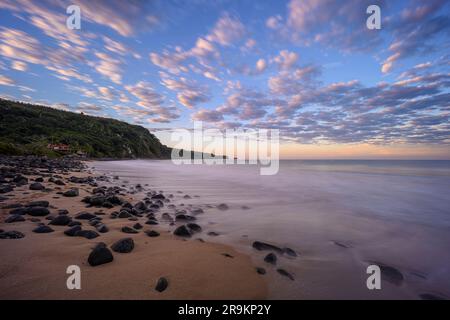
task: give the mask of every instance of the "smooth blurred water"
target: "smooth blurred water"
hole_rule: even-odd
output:
[[[273,286],[273,298],[297,298],[324,297],[335,298],[376,297],[365,288],[365,262],[375,260],[397,267],[405,273],[405,285],[401,287],[388,287],[382,297],[395,298],[399,297],[414,298],[422,290],[432,290],[449,295],[450,281],[450,161],[382,161],[346,160],[328,161],[288,160],[280,162],[279,174],[272,176],[260,176],[258,167],[253,165],[174,165],[169,161],[134,160],[130,161],[98,162],[93,164],[98,171],[119,175],[121,179],[135,183],[148,184],[155,189],[174,194],[178,203],[204,206],[205,214],[197,217],[205,230],[202,236],[210,240],[228,243],[245,252],[255,254],[250,247],[253,240],[261,240],[291,247],[302,254],[301,258],[294,260],[280,260],[286,267],[305,277],[301,283]],[[342,279],[352,290],[335,292],[341,284]],[[221,233],[219,237],[209,238],[205,235],[209,230]],[[230,210],[222,211],[214,207],[221,203],[226,203]],[[423,274],[426,279],[419,280],[407,274]],[[335,245],[335,241],[347,244],[349,248],[345,249]],[[184,194],[190,195],[192,199],[183,199]],[[317,272],[324,274],[318,278]]]

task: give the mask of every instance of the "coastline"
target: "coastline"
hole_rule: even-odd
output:
[[[139,221],[131,221],[127,219],[112,219],[110,215],[117,208],[88,208],[80,200],[91,194],[94,187],[84,183],[75,183],[68,181],[71,176],[82,178],[93,175],[89,168],[80,172],[70,171],[63,173],[42,173],[43,184],[53,190],[31,191],[28,184],[17,187],[7,194],[14,195],[0,203],[1,230],[8,231],[19,231],[26,236],[20,239],[0,239],[0,250],[2,258],[0,265],[0,299],[263,299],[267,298],[267,285],[264,278],[257,273],[250,257],[235,250],[230,246],[179,237],[170,233],[161,226],[144,224],[145,218],[138,218]],[[79,212],[97,212],[109,230],[93,239],[66,236],[64,232],[68,226],[50,226],[55,232],[41,234],[32,232],[40,223],[48,225],[49,221],[44,217],[31,217],[23,215],[27,221],[4,223],[12,208],[4,208],[17,203],[24,204],[37,200],[49,202],[50,215],[56,215],[57,210],[66,209],[72,218]],[[88,264],[87,260],[90,253],[97,243],[104,242],[108,247],[121,238],[133,238],[135,248],[129,253],[113,253],[114,258],[112,262],[93,267]],[[81,290],[67,290],[66,283],[68,276],[65,271],[69,265],[78,265],[81,270]],[[123,226],[132,226],[137,222],[143,224],[143,229],[134,234],[127,234],[120,231]],[[142,193],[129,192],[121,196],[133,204],[142,200]],[[154,289],[159,277],[165,277],[170,284],[165,291],[159,292]],[[79,188],[79,197],[65,197],[55,193],[65,191],[73,188]],[[53,175],[60,175],[66,185],[58,186],[46,181]],[[157,237],[150,237],[143,232],[147,230],[155,230],[161,234]],[[98,182],[99,186],[109,186],[108,178],[102,177]],[[83,229],[95,231],[96,228],[82,221]],[[25,175],[32,184],[36,175]]]

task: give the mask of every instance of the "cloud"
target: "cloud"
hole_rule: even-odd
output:
[[[199,85],[195,82],[186,78],[182,77],[176,79],[169,77],[166,73],[161,73],[161,84],[170,90],[177,92],[177,97],[179,102],[183,105],[189,108],[192,108],[201,103],[209,101],[210,97],[207,88]]]
[[[94,67],[97,72],[109,79],[113,82],[117,84],[121,84],[122,75],[121,77],[122,70],[120,66],[122,61],[116,59],[105,53],[100,52],[96,52],[95,55],[99,60],[95,62],[90,62],[90,65]]]
[[[0,75],[0,85],[9,86],[13,86],[15,83],[16,82],[12,79],[6,76]]]
[[[287,50],[283,50],[281,51],[280,51],[278,56],[276,56],[273,60],[279,67],[279,68],[284,70],[288,70],[295,66],[298,60],[298,54],[294,52],[291,52]]]
[[[439,47],[432,43],[432,40],[443,36],[444,41],[448,41],[450,34],[450,18],[447,12],[441,10],[449,3],[443,0],[430,0],[428,1],[415,1],[413,6],[405,8],[399,18],[397,17],[392,17],[392,23],[391,30],[393,34],[393,40],[389,47],[390,55],[386,58],[382,64],[381,70],[384,74],[392,71],[395,64],[400,60],[412,56],[439,50]]]
[[[210,41],[219,43],[224,46],[229,46],[233,44],[237,41],[243,38],[246,32],[244,25],[240,21],[237,17],[234,17],[227,13],[224,13],[220,18],[213,29],[206,38]]]
[[[267,64],[265,60],[263,59],[259,59],[256,63],[256,69],[257,73],[261,73],[264,72],[267,67]]]
[[[27,69],[27,64],[25,62],[21,61],[13,61],[11,67],[13,69],[19,71],[26,71]]]

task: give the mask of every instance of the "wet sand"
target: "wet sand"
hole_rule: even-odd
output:
[[[69,228],[65,226],[51,226],[55,232],[40,235],[31,231],[38,225],[30,221],[10,223],[3,222],[11,209],[0,209],[0,228],[6,231],[15,230],[24,233],[25,237],[21,239],[0,239],[0,299],[263,299],[267,297],[267,286],[264,277],[258,274],[249,256],[238,252],[226,245],[203,242],[196,239],[185,239],[175,236],[163,227],[143,224],[144,228],[137,234],[125,234],[120,230],[123,225],[132,226],[136,222],[125,219],[110,219],[109,214],[116,209],[102,209],[105,214],[101,216],[110,231],[90,240],[80,237],[68,237],[62,232]],[[72,217],[81,211],[94,212],[99,210],[95,208],[86,209],[84,204],[80,201],[84,196],[90,195],[91,186],[68,183],[62,189],[49,192],[28,190],[28,185],[16,188],[11,199],[1,203],[0,207],[13,203],[25,204],[30,201],[41,200],[49,200],[51,215],[59,209],[67,209]],[[114,253],[114,262],[92,267],[87,262],[88,256],[95,245],[101,241],[109,246],[118,240],[130,236],[136,245],[131,253]],[[65,271],[69,265],[78,265],[81,269],[81,290],[67,290],[66,283],[68,276]],[[55,192],[67,190],[73,187],[78,187],[81,195],[73,198],[61,197],[54,200]],[[165,277],[170,284],[164,292],[155,291],[155,285],[160,277]],[[155,230],[162,234],[158,237],[147,237],[144,230]],[[76,172],[65,176],[87,176],[87,172]],[[128,195],[128,201],[134,203],[141,199],[132,199],[138,195]],[[84,221],[83,229],[96,230]],[[46,224],[50,221],[40,216],[41,221]]]

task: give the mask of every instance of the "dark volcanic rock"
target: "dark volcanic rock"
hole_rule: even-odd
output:
[[[188,223],[187,226],[191,231],[196,232],[201,232],[202,230],[201,226],[197,225],[199,224],[193,223]]]
[[[37,182],[30,184],[29,189],[32,190],[44,190],[45,188],[41,183]]]
[[[264,259],[265,262],[275,265],[277,261],[277,258],[275,254],[271,253],[269,253]]]
[[[27,210],[27,214],[33,216],[45,216],[51,213],[49,211],[47,208],[43,207],[32,207]]]
[[[15,189],[10,185],[0,185],[0,194],[7,193],[12,191]]]
[[[228,210],[229,208],[227,204],[223,203],[221,204],[220,204],[216,207],[220,210]]]
[[[381,271],[381,279],[389,282],[393,284],[398,286],[402,284],[404,279],[404,277],[402,273],[397,269],[379,262],[375,262],[373,261],[369,263],[379,266],[379,267]]]
[[[0,239],[19,239],[24,237],[26,236],[22,233],[18,231],[5,231],[0,233]]]
[[[118,216],[118,218],[128,218],[133,216],[127,211],[123,210],[121,210]]]
[[[98,224],[96,227],[97,231],[101,233],[105,233],[109,231],[109,228],[104,224]]]
[[[423,300],[446,300],[446,298],[442,296],[430,293],[423,293],[418,296]]]
[[[283,253],[283,250],[277,246],[262,242],[258,241],[256,241],[252,243],[253,248],[254,248],[260,251],[267,250],[271,250],[281,254]]]
[[[193,216],[188,215],[184,214],[180,214],[175,217],[176,222],[177,221],[193,221],[197,219]]]
[[[89,256],[88,259],[88,263],[92,266],[96,266],[107,263],[112,262],[114,258],[111,252],[106,246],[104,243],[99,243],[92,251]]]
[[[69,214],[69,211],[65,209],[59,209],[58,211],[58,215],[65,215]]]
[[[81,222],[77,221],[71,221],[68,225],[69,227],[76,226],[80,226],[81,224]]]
[[[79,196],[79,190],[76,188],[72,188],[68,190],[63,193],[63,196],[68,197],[74,197]]]
[[[212,231],[207,233],[209,236],[219,236],[219,233]]]
[[[156,291],[161,292],[165,290],[168,286],[168,280],[166,278],[162,277],[158,279],[155,289]]]
[[[82,229],[80,225],[76,225],[64,231],[64,234],[68,236],[72,236],[70,237],[76,236],[77,232],[81,231]]]
[[[158,222],[153,219],[150,219],[146,221],[145,224],[152,225],[158,225]]]
[[[76,232],[75,236],[83,237],[87,239],[93,239],[99,236],[100,235],[96,232],[92,230],[81,230],[77,232]]]
[[[155,195],[154,195],[150,198],[153,199],[165,199],[165,196],[162,194],[157,194]]]
[[[21,215],[11,215],[3,222],[8,223],[20,222],[25,221],[25,218]]]
[[[89,220],[97,217],[97,216],[91,213],[85,212],[82,212],[78,213],[75,217],[75,219],[82,220]]]
[[[34,201],[27,204],[27,207],[43,207],[47,208],[49,206],[49,202],[47,201]]]
[[[30,208],[17,208],[12,210],[8,213],[11,215],[23,215],[28,213],[29,209]]]
[[[290,273],[283,269],[277,269],[277,272],[282,275],[289,278],[290,280],[294,281],[294,278]]]
[[[138,231],[130,227],[126,226],[125,226],[123,227],[122,227],[121,231],[125,233],[134,234],[138,233]]]
[[[158,237],[160,234],[157,232],[153,230],[150,230],[145,232],[149,237]]]
[[[133,228],[137,230],[139,230],[143,228],[143,226],[139,223],[137,223],[133,225]]]
[[[264,268],[260,267],[256,267],[256,271],[257,273],[262,275],[266,274],[266,270]]]
[[[293,249],[289,248],[285,247],[287,248],[284,248],[282,249],[285,254],[292,257],[297,257],[297,254]]]
[[[134,243],[133,239],[129,238],[126,238],[119,240],[112,245],[111,248],[113,251],[121,253],[127,253],[131,252],[134,248]]]
[[[185,237],[190,237],[191,235],[191,233],[188,228],[184,225],[182,225],[175,229],[174,234],[178,236]]]
[[[52,219],[51,222],[48,224],[53,225],[64,226],[69,224],[72,220],[69,216],[65,215],[59,215]]]
[[[54,230],[48,226],[44,225],[40,225],[42,226],[38,226],[37,228],[33,229],[33,232],[38,233],[49,233],[54,232]]]

